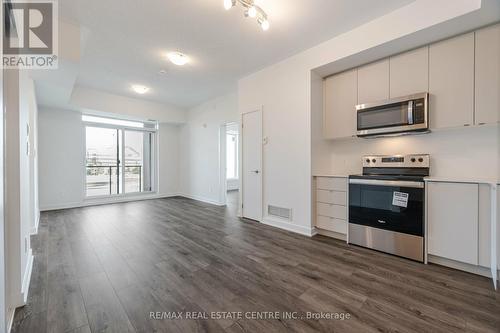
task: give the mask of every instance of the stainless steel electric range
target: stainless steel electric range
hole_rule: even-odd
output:
[[[381,251],[422,262],[424,261],[424,220],[425,186],[424,177],[429,176],[430,156],[424,155],[369,156],[363,157],[363,174],[349,176],[349,228],[348,243],[357,245]]]

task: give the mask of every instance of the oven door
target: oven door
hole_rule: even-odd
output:
[[[363,179],[349,179],[349,223],[418,236],[424,236],[424,182]]]

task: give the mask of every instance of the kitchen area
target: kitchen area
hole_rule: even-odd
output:
[[[364,247],[427,264],[433,263],[491,278],[496,289],[500,261],[500,233],[498,213],[500,197],[497,193],[500,149],[500,23],[369,62],[326,75],[312,72],[311,110],[312,200],[312,218],[316,233],[345,241],[351,245]]]

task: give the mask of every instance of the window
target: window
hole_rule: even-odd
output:
[[[226,152],[227,156],[226,161],[227,165],[226,166],[226,179],[238,179],[238,132],[236,131],[228,130],[226,136]]]
[[[86,126],[86,197],[106,196],[146,192],[152,191],[155,183],[154,152],[157,124],[152,122],[141,122],[110,118],[83,115],[82,119]]]

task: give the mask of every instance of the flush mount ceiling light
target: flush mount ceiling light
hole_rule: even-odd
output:
[[[149,88],[145,86],[141,85],[132,85],[132,90],[139,94],[144,94],[149,91]]]
[[[167,58],[174,64],[180,66],[182,66],[188,63],[189,62],[189,58],[184,54],[179,52],[171,52],[167,54]]]
[[[238,3],[245,9],[244,13],[246,17],[256,18],[258,23],[264,31],[268,30],[270,26],[267,16],[263,9],[256,5],[255,6],[254,0],[224,0],[224,8],[229,11],[233,7]]]

